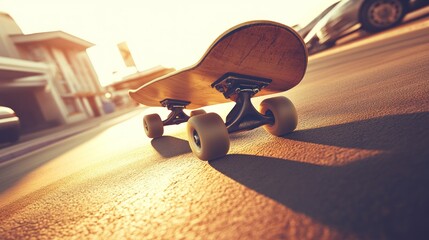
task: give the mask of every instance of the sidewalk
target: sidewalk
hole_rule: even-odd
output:
[[[18,143],[0,148],[0,168],[15,159],[31,152],[42,148],[90,129],[98,127],[102,124],[106,128],[128,119],[138,114],[142,111],[143,107],[138,107],[136,108],[131,108],[115,111],[115,112],[98,117],[71,124],[63,125],[36,132],[34,133],[23,135]]]

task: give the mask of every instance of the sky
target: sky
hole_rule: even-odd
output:
[[[191,65],[198,61],[213,41],[226,30],[245,21],[258,20],[267,20],[276,21],[291,26],[297,24],[304,25],[336,0],[198,0],[63,0],[0,0],[0,11],[10,14],[15,20],[25,34],[60,30],[86,40],[96,45],[87,51],[103,86],[117,80],[135,70],[126,68],[116,47],[117,43],[126,41],[139,71],[145,70],[159,65],[180,69]]]

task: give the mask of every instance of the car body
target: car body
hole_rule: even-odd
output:
[[[297,29],[297,31],[300,35],[304,39],[307,35],[321,19],[335,7],[339,2],[338,0],[337,2],[336,2],[332,4],[323,11],[309,23],[303,27],[299,29]]]
[[[0,106],[0,142],[15,142],[19,140],[20,134],[20,123],[19,119],[14,111],[10,108],[2,106]]]
[[[313,53],[325,49],[334,45],[336,40],[350,32],[352,30],[360,28],[368,32],[378,32],[398,25],[406,14],[413,11],[421,8],[429,4],[429,0],[342,0],[332,8],[332,10],[325,14],[304,38],[304,40],[310,53]]]

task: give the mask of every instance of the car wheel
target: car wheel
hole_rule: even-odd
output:
[[[395,26],[399,24],[402,20],[407,10],[405,5],[403,1],[399,0],[369,0],[364,2],[361,9],[360,14],[360,21],[364,30],[371,32],[376,32],[384,30]]]

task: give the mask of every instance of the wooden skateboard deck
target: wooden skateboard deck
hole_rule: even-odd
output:
[[[251,21],[236,26],[225,32],[214,41],[200,60],[192,66],[169,74],[149,82],[135,90],[131,90],[129,94],[136,101],[147,106],[161,106],[160,102],[166,99],[172,99],[190,102],[187,108],[192,109],[214,104],[223,103],[229,101],[211,85],[227,73],[231,73],[273,80],[257,95],[260,96],[285,91],[297,85],[302,79],[305,73],[307,65],[307,52],[306,47],[300,36],[291,28],[279,23],[268,21]]]

